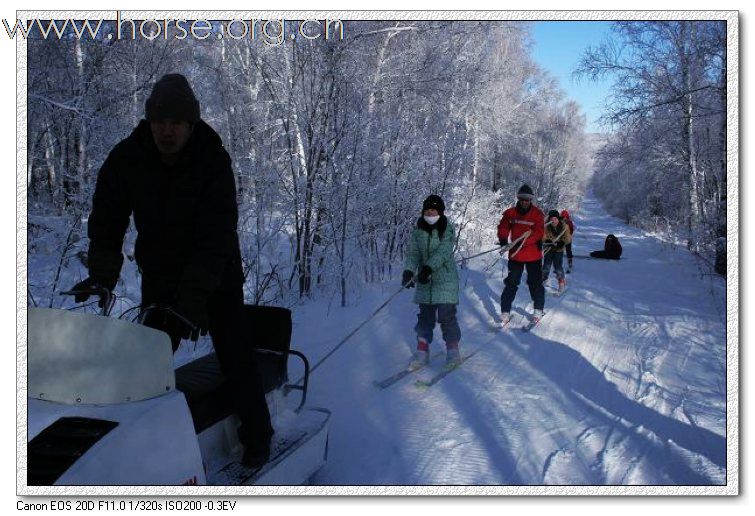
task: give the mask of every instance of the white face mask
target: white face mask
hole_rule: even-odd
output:
[[[440,216],[424,216],[424,220],[430,225],[435,225],[433,224],[437,223],[440,218]]]

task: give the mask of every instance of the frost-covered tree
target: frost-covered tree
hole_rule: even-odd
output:
[[[522,181],[533,183],[547,208],[569,208],[577,205],[589,166],[583,116],[532,58],[529,24],[516,22],[424,21],[345,21],[344,40],[288,38],[279,46],[248,38],[89,41],[58,43],[39,38],[29,43],[30,145],[30,205],[36,214],[67,213],[74,205],[85,217],[98,168],[114,144],[128,134],[141,117],[152,83],[164,73],[177,72],[187,75],[200,101],[203,118],[219,132],[233,161],[237,185],[247,302],[291,305],[303,299],[335,295],[344,307],[366,284],[395,279],[408,235],[419,214],[422,200],[432,192],[443,196],[459,233],[458,253],[461,257],[493,244],[498,217]],[[287,20],[290,31],[297,23]]]
[[[713,253],[717,272],[725,275],[726,146],[726,23],[718,21],[615,22],[612,37],[599,46],[588,50],[582,58],[579,73],[593,78],[609,76],[615,81],[606,119],[616,130],[598,158],[595,188],[614,213],[638,224],[655,229],[667,229],[684,237],[690,248],[702,254]]]

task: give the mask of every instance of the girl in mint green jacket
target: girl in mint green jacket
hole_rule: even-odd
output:
[[[460,359],[459,344],[461,333],[456,317],[456,307],[458,303],[459,279],[453,254],[455,245],[455,230],[453,225],[444,214],[445,206],[442,199],[436,195],[430,195],[423,203],[422,214],[410,236],[402,280],[402,284],[408,288],[416,287],[414,302],[419,304],[418,320],[415,329],[417,336],[417,350],[410,366],[413,370],[423,366],[429,362],[429,346],[433,338],[433,331],[437,321],[440,325],[447,351],[447,365],[457,365]],[[418,271],[415,283],[414,272]]]

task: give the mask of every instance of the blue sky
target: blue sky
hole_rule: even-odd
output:
[[[578,82],[572,78],[572,74],[584,49],[590,46],[596,46],[610,34],[610,22],[598,21],[550,21],[534,23],[532,32],[535,41],[534,58],[544,68],[559,79],[561,86],[569,97],[578,102],[587,116],[588,132],[601,132],[597,120],[601,115],[605,99],[610,92],[610,80],[596,83],[584,78]]]

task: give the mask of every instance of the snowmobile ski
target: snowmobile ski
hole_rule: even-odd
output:
[[[465,362],[479,351],[479,349],[463,357],[457,362],[451,365],[445,365],[442,370],[430,378],[417,380],[414,385],[419,389],[426,389],[434,385],[446,376],[460,367]]]
[[[414,369],[408,367],[380,381],[375,381],[374,385],[380,389],[384,389],[396,383],[405,377],[409,375],[419,371],[423,369],[433,360],[441,356],[443,354],[439,352],[430,357],[429,363]]]

